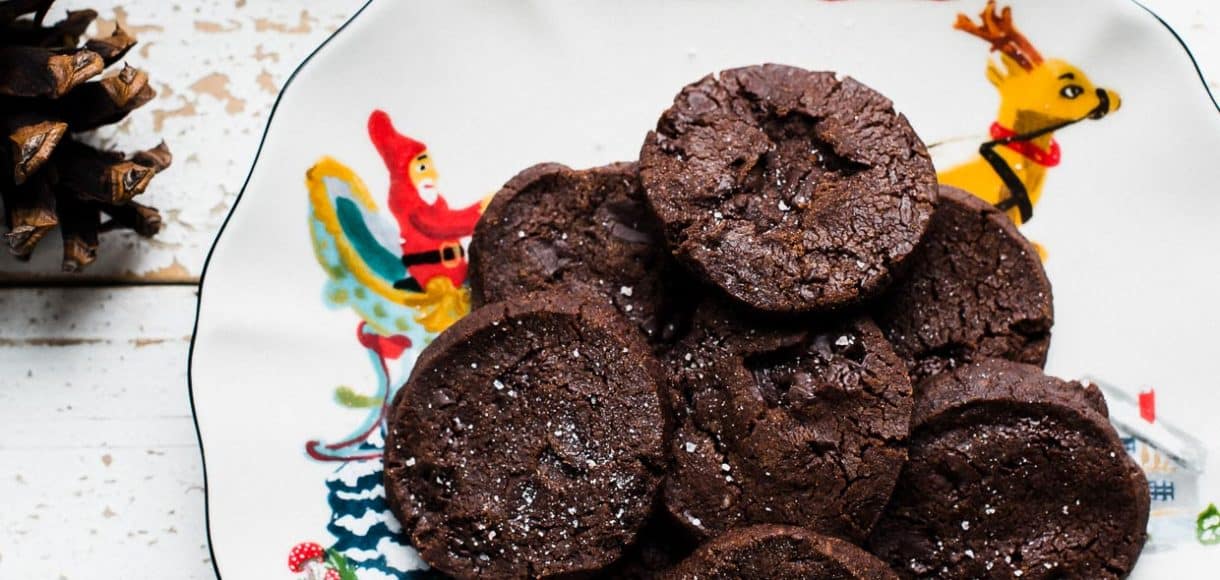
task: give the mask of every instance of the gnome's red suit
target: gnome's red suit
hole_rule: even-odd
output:
[[[460,209],[450,209],[446,200],[439,195],[436,172],[424,144],[396,132],[387,113],[377,110],[370,115],[368,123],[369,134],[385,163],[390,175],[389,209],[400,227],[402,259],[409,276],[395,283],[396,288],[418,292],[426,288],[428,281],[437,276],[446,276],[458,287],[465,281],[468,263],[459,238],[470,236],[481,213],[479,203]]]

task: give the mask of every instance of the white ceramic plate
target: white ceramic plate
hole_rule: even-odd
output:
[[[986,76],[988,44],[952,27],[958,11],[977,17],[983,2],[866,2],[657,0],[450,2],[376,2],[367,7],[306,62],[280,97],[254,169],[206,264],[190,370],[193,402],[205,456],[211,543],[217,570],[226,580],[323,577],[328,569],[345,578],[410,577],[422,564],[399,541],[379,489],[379,404],[434,333],[415,319],[425,309],[435,330],[461,305],[459,293],[437,281],[427,299],[385,291],[399,252],[397,223],[385,206],[390,178],[365,129],[372,110],[388,111],[399,130],[426,144],[450,209],[473,205],[521,168],[545,160],[586,167],[636,157],[643,137],[681,85],[723,68],[769,61],[845,72],[889,95],[930,145],[941,171],[970,160],[997,115],[1000,99],[1021,110],[1077,114],[1093,91],[1068,104],[1050,81],[992,87]],[[1061,376],[1097,376],[1130,393],[1155,388],[1157,424],[1144,426],[1154,439],[1188,456],[1189,444],[1165,428],[1174,423],[1220,452],[1220,385],[1216,381],[1220,231],[1215,225],[1220,212],[1220,116],[1176,35],[1130,0],[1022,0],[1015,8],[1015,22],[1049,63],[1060,58],[1097,84],[1121,94],[1121,110],[1057,132],[1063,161],[1046,171],[1042,195],[1025,233],[1047,249],[1057,317],[1048,370]],[[1199,477],[1138,442],[1134,451],[1160,486],[1154,490],[1155,549],[1146,549],[1133,578],[1200,577],[1217,573],[1220,546],[1205,546],[1194,538],[1194,520],[1207,503],[1220,501],[1217,477]],[[300,543],[333,549],[327,563],[301,563],[304,573],[289,570],[289,552]],[[469,214],[433,211],[423,229],[463,227]],[[393,340],[371,341],[369,333],[404,334],[413,345],[395,359]],[[333,232],[338,206],[350,225],[365,222],[368,236]],[[1132,418],[1139,412],[1112,396],[1111,404]],[[368,198],[361,200],[357,177],[367,184]]]

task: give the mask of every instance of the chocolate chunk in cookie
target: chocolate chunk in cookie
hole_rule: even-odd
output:
[[[665,580],[735,580],[749,578],[776,580],[897,580],[898,576],[880,560],[850,543],[831,537],[820,535],[798,527],[771,525],[760,525],[732,530],[704,545],[684,561],[671,573],[665,576]]]
[[[915,382],[970,361],[994,357],[1043,366],[1046,360],[1053,318],[1051,287],[1037,252],[1004,213],[965,191],[941,185],[936,210],[923,241],[907,262],[910,268],[877,303],[873,315],[898,354],[907,361],[912,378]]]
[[[820,311],[852,304],[883,289],[896,266],[915,248],[931,215],[936,194],[936,176],[925,146],[888,99],[853,79],[781,65],[762,65],[728,70],[685,87],[646,139],[640,157],[640,175],[649,201],[663,225],[672,252],[690,268],[738,300],[762,310],[784,312]]]
[[[912,417],[910,456],[890,504],[870,539],[871,550],[908,578],[964,579],[985,578],[1057,579],[1062,578],[1116,579],[1125,577],[1133,567],[1144,542],[1149,510],[1148,484],[1142,471],[1130,458],[1107,419],[1107,410],[1098,389],[1046,376],[1035,366],[996,359],[973,364],[937,376],[922,385]]]
[[[866,538],[889,497],[904,459],[912,390],[903,365],[872,322],[864,318],[815,326],[802,320],[786,324],[727,306],[701,307],[691,331],[667,356],[677,368],[671,393],[678,425],[672,442],[673,467],[665,487],[664,501],[671,514],[703,539],[735,527],[756,523],[784,523],[854,539]]]
[[[574,170],[557,163],[545,163],[528,168],[510,180],[493,198],[475,229],[471,245],[470,279],[474,304],[481,305],[515,297],[527,292],[566,287],[604,298],[639,327],[652,342],[661,342],[672,334],[672,327],[667,331],[667,315],[676,283],[673,263],[640,187],[635,163],[619,163],[587,170]]]
[[[632,541],[652,509],[665,463],[666,429],[658,393],[659,368],[643,338],[608,305],[581,301],[566,294],[533,293],[478,309],[446,330],[420,356],[409,380],[396,396],[387,424],[385,486],[394,512],[422,558],[436,569],[459,578],[546,578],[598,570],[616,560]]]

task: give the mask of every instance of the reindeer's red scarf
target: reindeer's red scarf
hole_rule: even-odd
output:
[[[1053,167],[1059,165],[1061,158],[1061,152],[1059,144],[1052,137],[1047,148],[1043,149],[1031,141],[1025,141],[1017,140],[1003,143],[1004,146],[1018,153],[1037,164],[1046,167]],[[1004,127],[998,123],[993,123],[990,127],[991,139],[1000,140],[1014,137],[1018,135],[1014,130]]]

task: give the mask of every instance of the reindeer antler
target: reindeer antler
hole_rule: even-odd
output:
[[[1030,42],[1015,26],[1012,21],[1011,6],[1006,6],[997,14],[995,0],[989,0],[981,14],[981,25],[975,25],[967,15],[959,13],[953,27],[990,42],[992,52],[997,50],[1013,59],[1025,70],[1031,70],[1042,61],[1042,57]]]

